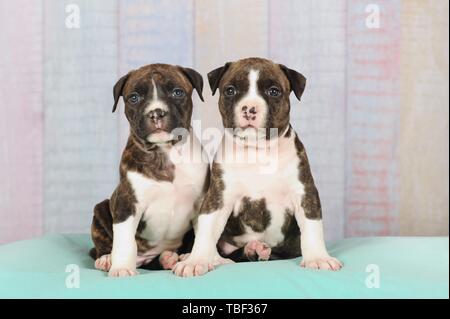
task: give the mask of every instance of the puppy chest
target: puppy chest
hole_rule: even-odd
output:
[[[138,230],[140,236],[153,243],[160,241],[160,240],[175,239],[182,236],[189,224],[190,216],[190,209],[183,209],[188,207],[189,203],[194,201],[192,192],[188,189],[178,187],[171,182],[164,182],[152,180],[138,173],[132,173],[128,172],[128,178],[133,188],[136,201],[135,205],[136,215],[140,222]]]
[[[275,210],[280,210],[280,207],[293,209],[293,199],[296,194],[303,194],[304,188],[296,175],[271,175],[249,174],[243,174],[238,176],[231,178],[224,185],[228,185],[238,199],[236,205],[248,206],[244,198],[250,198],[253,200],[263,199],[266,206],[271,206]],[[254,202],[255,207],[262,207],[256,204],[258,202]]]

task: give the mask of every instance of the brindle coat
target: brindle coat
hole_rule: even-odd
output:
[[[130,215],[134,215],[137,200],[132,187],[127,177],[127,172],[131,171],[139,173],[148,178],[157,181],[173,182],[175,166],[158,144],[148,142],[147,137],[154,128],[146,115],[142,111],[143,107],[153,98],[153,93],[150,89],[155,83],[158,87],[158,98],[164,101],[169,107],[169,114],[163,118],[163,128],[169,131],[175,128],[182,128],[189,129],[193,107],[191,98],[194,88],[202,99],[203,81],[201,75],[192,69],[163,64],[152,64],[130,72],[126,75],[120,78],[114,87],[114,100],[113,113],[116,109],[119,99],[122,95],[125,102],[125,114],[130,124],[130,135],[120,162],[120,181],[110,198],[98,203],[95,207],[91,230],[92,239],[95,246],[90,252],[91,257],[95,259],[111,252],[113,239],[112,225],[126,220]],[[140,237],[141,232],[146,228],[145,222],[140,221],[135,237],[139,254],[151,249],[145,239]],[[189,252],[193,234],[191,230],[185,237],[184,244],[180,247],[179,252]],[[175,98],[169,94],[176,88],[180,88],[185,92],[184,96]],[[136,103],[130,103],[129,96],[137,93],[142,99]]]
[[[303,184],[305,193],[302,198],[301,205],[305,212],[306,217],[310,219],[321,219],[322,215],[319,195],[313,179],[305,149],[298,136],[290,125],[290,106],[289,93],[293,92],[299,101],[305,89],[306,78],[296,71],[290,69],[283,65],[259,58],[249,58],[226,64],[210,72],[208,78],[213,95],[218,89],[222,92],[229,86],[236,88],[236,94],[230,97],[225,94],[221,94],[219,100],[219,108],[224,127],[229,128],[235,128],[234,104],[245,95],[249,88],[248,75],[249,69],[254,68],[259,70],[258,90],[269,106],[265,124],[265,128],[278,128],[279,138],[287,139],[295,133],[295,147],[299,161],[298,172],[298,179]],[[238,213],[232,212],[221,237],[226,242],[234,244],[233,237],[245,234],[245,226],[249,227],[256,232],[264,232],[271,220],[271,212],[267,209],[264,198],[253,199],[244,196]],[[290,258],[301,256],[300,241],[300,230],[292,211],[286,208],[285,221],[282,230],[284,240],[272,249],[271,259]],[[213,163],[210,186],[201,209],[201,214],[208,214],[223,207],[223,192],[227,186],[222,178],[223,172],[219,163]],[[253,257],[244,254],[244,246],[225,256],[235,261],[254,261]],[[281,89],[281,97],[274,98],[264,94],[266,89],[274,85]],[[267,134],[266,139],[275,137]]]

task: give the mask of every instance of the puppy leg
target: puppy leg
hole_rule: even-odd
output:
[[[210,185],[208,190],[205,195],[204,200],[200,209],[200,213],[196,221],[194,221],[195,239],[193,247],[191,252],[186,259],[179,262],[174,266],[173,271],[175,275],[186,277],[202,275],[219,265],[234,262],[229,259],[224,258],[218,253],[217,246],[218,241],[225,227],[227,221],[232,211],[237,196],[234,192],[232,187],[225,187],[221,165],[217,162],[213,162],[211,170]]]
[[[316,195],[305,194],[304,196],[297,198],[295,216],[298,224],[300,228],[301,236],[300,240],[301,244],[301,249],[303,258],[301,264],[302,267],[315,269],[338,270],[342,268],[342,263],[338,260],[330,256],[327,251],[324,240],[322,220],[321,217],[321,213],[314,213],[307,210],[311,207],[307,205],[302,205],[302,201],[309,200],[307,196],[314,196]],[[307,218],[309,216],[313,217],[315,218]]]
[[[137,257],[137,246],[135,236],[137,226],[136,217],[131,215],[125,220],[125,221],[113,224],[113,244],[111,256],[111,267],[109,271],[109,276],[114,277],[120,277],[137,275],[136,267]]]
[[[111,254],[113,237],[112,230],[112,218],[109,205],[109,200],[107,199],[95,206],[93,220],[91,226],[91,236],[95,246],[90,252],[90,256],[95,260],[95,267],[100,270],[109,271],[111,264]]]
[[[227,207],[208,214],[204,213],[199,216],[195,241],[192,251],[188,257],[183,261],[178,262],[173,269],[173,271],[176,275],[184,277],[197,276],[202,275],[211,270],[216,266],[221,264],[232,263],[231,260],[221,257],[217,251],[216,244],[225,226],[227,220],[231,212],[231,207]]]

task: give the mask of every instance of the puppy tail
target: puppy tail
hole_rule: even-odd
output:
[[[95,247],[94,247],[90,249],[89,254],[90,257],[95,260],[96,258],[97,260],[97,252]]]

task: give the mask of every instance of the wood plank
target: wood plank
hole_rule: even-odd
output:
[[[400,69],[399,57],[401,1],[377,1],[380,11],[380,28],[368,28],[366,24],[366,8],[372,1],[358,1],[352,0],[348,2],[347,27],[347,146],[346,225],[346,236],[372,236],[397,235],[399,230],[398,217],[399,202],[398,157],[398,127],[400,111],[399,73]]]
[[[45,232],[89,232],[93,208],[96,203],[110,196],[118,179],[118,151],[117,118],[111,114],[112,103],[112,88],[117,76],[117,1],[102,0],[98,1],[80,0],[75,3],[79,5],[81,17],[79,29],[68,29],[65,25],[65,2],[57,0],[44,1],[44,75],[45,135],[44,152],[44,194]]]
[[[0,89],[0,99],[2,103],[2,114],[0,118],[0,220],[0,243],[33,237],[42,234],[42,153],[43,143],[42,139],[43,121],[42,90],[42,11],[40,2],[21,0],[17,1],[0,1],[0,41],[2,45],[0,63],[1,84]]]
[[[323,208],[325,233],[328,240],[343,239],[345,218],[344,209],[345,187],[345,151],[346,97],[345,93],[346,71],[346,1],[280,1],[270,0],[270,55],[272,59],[302,73],[307,79],[306,89],[301,101],[296,100],[294,95],[291,96],[291,122],[302,140],[307,150],[313,175],[320,194]]]
[[[130,70],[152,63],[161,63],[176,64],[186,67],[193,67],[194,34],[193,25],[193,0],[128,0],[119,2],[119,67],[119,76],[126,74]],[[119,126],[120,146],[118,151],[122,152],[129,134],[129,125],[123,113],[124,109],[122,100],[118,106]],[[194,105],[198,104],[198,99],[194,92]]]
[[[227,62],[247,57],[256,56],[267,57],[268,51],[268,2],[264,0],[249,0],[245,1],[233,0],[220,0],[216,1],[202,0],[195,0],[195,68],[204,75],[205,85],[204,93],[205,103],[200,103],[193,114],[194,118],[200,120],[203,131],[208,127],[223,128],[218,109],[218,94],[212,96],[206,76],[208,72],[223,65]],[[219,140],[215,139],[213,143],[207,141],[205,148],[211,157]]]
[[[401,86],[400,147],[400,177],[401,183],[400,202],[400,234],[405,235],[437,235],[448,236],[449,228],[449,42],[449,3],[445,1],[409,1],[402,1]]]

